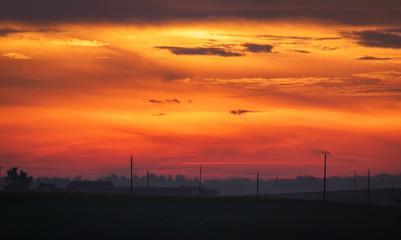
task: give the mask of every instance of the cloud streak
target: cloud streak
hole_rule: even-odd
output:
[[[367,56],[359,58],[356,60],[391,60],[395,58],[381,58],[370,56]]]
[[[27,33],[31,32],[46,33],[58,33],[63,32],[62,30],[55,28],[44,28],[32,30],[22,29],[7,28],[3,28],[1,29],[0,30],[0,37],[6,37],[9,35],[17,33]]]
[[[264,52],[271,53],[273,46],[268,44],[264,45],[251,43],[246,43],[242,45],[246,48],[246,51],[255,53],[259,53]]]
[[[25,32],[27,32],[27,30],[21,30],[9,28],[2,28],[4,29],[0,29],[0,37],[4,37],[9,35],[10,34]]]
[[[244,43],[244,44],[239,45],[244,48],[240,50],[233,50],[233,46],[219,47],[214,46],[210,47],[197,47],[189,48],[185,47],[167,46],[156,46],[155,48],[168,50],[172,53],[176,55],[202,55],[211,56],[232,57],[236,57],[245,56],[244,52],[259,53],[272,53],[273,46],[269,44]]]
[[[60,45],[77,46],[96,47],[101,47],[110,45],[111,44],[95,40],[89,40],[73,39],[69,39],[71,40],[63,41],[53,41],[54,44]]]
[[[28,60],[32,59],[32,58],[24,54],[13,52],[9,52],[11,53],[4,53],[3,56],[6,57],[15,59]]]
[[[207,55],[212,56],[231,57],[235,57],[244,56],[244,54],[227,50],[223,48],[210,47],[208,48],[203,47],[189,48],[182,47],[164,46],[157,46],[156,48],[169,50],[170,52],[176,55]]]
[[[250,110],[238,109],[236,110],[232,110],[229,112],[233,115],[243,115],[247,113],[254,113],[257,111]]]
[[[159,100],[152,99],[148,100],[148,102],[154,104],[154,105],[161,104],[180,104],[181,102],[180,100],[176,99],[171,99]]]

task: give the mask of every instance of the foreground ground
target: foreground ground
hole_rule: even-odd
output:
[[[178,198],[156,197],[133,197],[125,195],[98,195],[55,193],[12,193],[0,192],[0,228],[1,236],[12,236],[21,239],[401,239],[401,210],[399,206],[387,207],[383,206],[330,203],[325,203],[317,201],[304,201],[273,199],[235,198]]]
[[[368,192],[368,190],[359,190],[355,191],[351,190],[345,191],[330,191],[326,193],[326,200],[332,202],[364,203],[366,204],[369,203],[379,205],[400,205],[401,193],[401,188],[397,188],[395,189],[373,189]],[[280,194],[264,195],[264,197],[277,198],[287,199],[318,200],[322,200],[323,196],[323,192],[308,192],[306,193],[294,193]]]

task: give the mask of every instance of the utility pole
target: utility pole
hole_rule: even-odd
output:
[[[149,170],[147,170],[147,190],[149,187]]]
[[[330,152],[324,151],[321,152],[324,154],[324,179],[323,194],[323,201],[326,201],[326,158],[329,153]]]
[[[356,191],[356,183],[357,179],[356,178],[356,170],[354,170],[354,191]]]
[[[257,198],[259,198],[259,172],[257,172]]]
[[[368,169],[368,204],[370,204],[370,169]]]
[[[133,179],[132,181],[133,173],[133,158],[131,153],[131,160],[130,158],[131,165],[130,180],[130,193],[132,196],[133,192]]]
[[[199,183],[199,196],[201,196],[201,190],[202,176],[202,166],[200,166],[200,170]]]

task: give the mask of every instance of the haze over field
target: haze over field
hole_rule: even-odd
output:
[[[355,168],[360,173],[372,168],[372,174],[383,173],[397,174],[401,171],[401,2],[397,0],[336,1],[300,0],[232,0],[204,1],[186,0],[160,1],[120,0],[114,1],[25,0],[5,2],[0,9],[0,84],[0,165],[5,169],[16,165],[35,176],[99,176],[112,173],[129,174],[129,158],[132,152],[139,176],[149,169],[175,168],[185,175],[197,176],[199,164],[226,170],[204,172],[210,176],[224,177],[238,175],[238,171],[268,172],[270,177],[295,177],[299,174],[322,176],[323,150],[328,150],[328,175],[351,176]]]

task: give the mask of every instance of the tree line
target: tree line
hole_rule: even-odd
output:
[[[113,173],[108,176],[92,179],[86,179],[79,176],[72,178],[46,177],[35,178],[35,180],[22,170],[18,174],[18,168],[10,168],[4,180],[4,190],[21,190],[29,187],[33,188],[37,187],[40,183],[51,183],[60,188],[64,188],[73,181],[111,181],[115,187],[130,187],[130,178],[123,175],[117,175]],[[259,181],[260,194],[272,194],[302,192],[315,192],[322,191],[323,179],[312,176],[299,176],[295,178],[283,178],[263,179]],[[255,194],[256,188],[256,179],[236,177],[221,179],[209,179],[202,181],[202,187],[214,189],[218,190],[221,195],[238,195]],[[193,187],[199,186],[199,179],[189,177],[179,174],[174,176],[170,175],[163,175],[149,174],[149,178],[147,175],[142,176],[134,175],[133,180],[134,187],[178,187],[182,186]],[[354,177],[342,177],[334,176],[327,179],[327,191],[354,190],[355,186],[357,190],[363,189],[367,189],[367,176],[356,176],[356,183]],[[371,189],[388,188],[401,188],[401,174],[396,175],[386,174],[380,174],[370,178]]]

